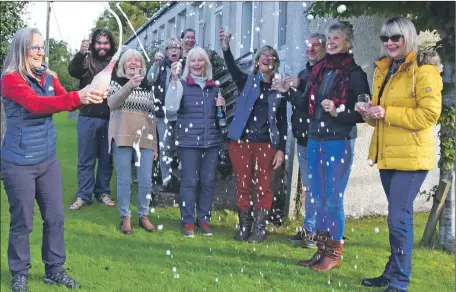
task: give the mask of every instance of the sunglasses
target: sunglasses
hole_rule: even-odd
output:
[[[42,51],[44,52],[46,49],[46,47],[44,46],[30,46],[30,49],[34,52],[39,51],[37,52]]]
[[[403,35],[397,34],[398,35],[386,36],[380,36],[381,41],[384,42],[388,42],[388,40],[391,40],[393,42],[398,42]]]

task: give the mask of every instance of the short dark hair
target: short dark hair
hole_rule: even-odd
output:
[[[186,28],[188,29],[183,30],[181,34],[180,38],[183,39],[186,33],[189,32],[194,32],[192,33],[196,34],[195,30],[191,28]]]

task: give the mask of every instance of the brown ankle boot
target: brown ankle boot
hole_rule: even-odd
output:
[[[157,230],[156,229],[155,226],[151,223],[149,217],[147,216],[141,216],[139,220],[139,226],[143,228],[147,231],[149,232],[153,232]]]
[[[329,238],[329,232],[324,232],[317,230],[316,241],[317,239],[317,250],[315,254],[313,255],[311,259],[307,260],[302,260],[298,262],[298,265],[306,267],[310,267],[314,265],[320,261],[323,258],[325,251],[326,242]]]
[[[325,253],[322,260],[318,263],[313,266],[313,270],[318,271],[328,271],[332,269],[336,268],[340,266],[340,262],[341,256],[343,252],[344,246],[344,240],[333,240],[329,239],[326,243]]]
[[[127,216],[123,216],[121,220],[120,227],[121,231],[125,234],[131,234],[132,230],[131,223],[131,217]]]

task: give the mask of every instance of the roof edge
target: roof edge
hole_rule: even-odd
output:
[[[177,4],[180,1],[168,1],[167,3],[160,8],[153,14],[151,18],[146,21],[136,32],[137,36],[138,35],[157,19],[160,17]],[[124,43],[124,45],[128,45],[131,41],[135,39],[135,34],[132,34]]]

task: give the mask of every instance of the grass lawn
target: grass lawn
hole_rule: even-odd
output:
[[[387,224],[384,218],[348,220],[346,226],[347,239],[342,268],[326,273],[318,273],[296,266],[298,260],[310,257],[314,251],[289,246],[284,237],[293,233],[300,222],[286,222],[280,229],[275,228],[264,243],[255,245],[235,242],[232,238],[235,230],[233,216],[217,209],[213,215],[214,237],[204,239],[200,234],[192,239],[184,239],[180,234],[179,212],[177,208],[159,208],[151,216],[154,225],[162,224],[164,230],[151,234],[137,228],[136,207],[132,208],[135,227],[135,233],[127,237],[118,230],[119,216],[116,208],[107,208],[97,203],[78,211],[67,210],[77,189],[76,167],[77,163],[76,121],[67,119],[68,113],[55,115],[58,132],[58,155],[61,161],[64,185],[63,189],[66,219],[65,228],[67,259],[65,266],[76,280],[80,282],[84,291],[228,291],[381,291],[385,289],[366,289],[360,286],[361,277],[380,275],[389,254]],[[409,291],[455,291],[455,265],[454,256],[438,250],[432,250],[416,247],[413,256],[413,272]],[[37,206],[35,212],[34,230],[30,238],[32,257],[32,277],[28,283],[32,292],[67,291],[66,288],[49,286],[43,283],[44,266],[41,262],[41,220]],[[1,205],[1,291],[10,291],[10,276],[7,264],[7,248],[9,224],[8,202],[2,186]],[[415,214],[415,245],[420,240],[426,223],[427,214]],[[377,226],[380,232],[375,232]]]

